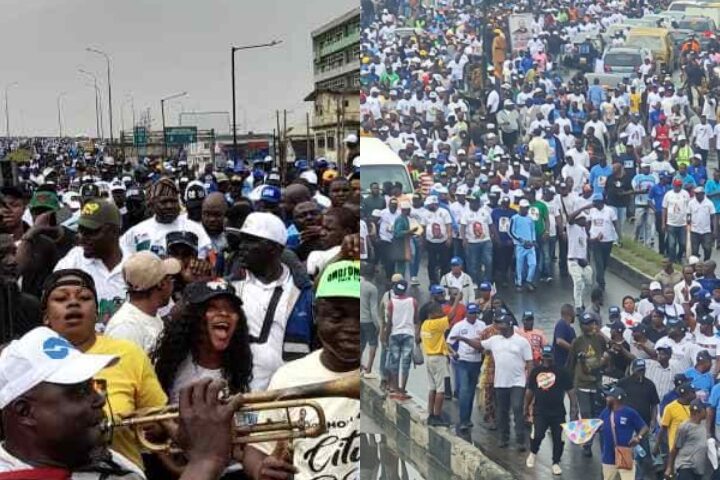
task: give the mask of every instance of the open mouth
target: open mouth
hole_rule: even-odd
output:
[[[230,335],[230,322],[225,320],[214,321],[210,326],[210,330],[215,338],[222,341],[226,341]]]
[[[64,319],[66,323],[72,323],[74,324],[78,323],[83,320],[83,316],[82,312],[76,311],[72,312],[70,312],[65,315]]]

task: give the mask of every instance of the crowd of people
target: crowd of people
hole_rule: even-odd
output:
[[[569,67],[578,51],[572,40],[580,34],[599,35],[613,25],[667,9],[666,2],[547,1],[506,3],[382,1],[364,2],[361,38],[361,134],[381,139],[407,166],[414,190],[392,182],[369,184],[361,206],[362,265],[361,332],[364,376],[379,378],[390,399],[408,400],[407,381],[411,365],[423,362],[428,373],[428,426],[454,426],[460,435],[471,431],[473,407],[476,400],[487,428],[497,432],[499,447],[509,447],[513,423],[516,449],[527,453],[526,466],[531,469],[548,428],[552,438],[552,473],[561,475],[562,423],[580,418],[603,420],[599,437],[603,478],[705,478],[717,468],[715,449],[720,391],[717,385],[720,301],[720,287],[712,258],[720,237],[720,170],[711,166],[720,138],[717,122],[717,42],[710,31],[707,49],[685,48],[680,73],[652,58],[612,86]],[[640,298],[627,294],[619,306],[603,307],[607,268],[614,249],[655,249],[665,259],[653,281],[637,286]],[[512,286],[521,295],[537,295],[558,278],[571,281],[573,302],[561,306],[560,319],[550,333],[536,327],[534,312],[513,312],[501,298]],[[530,41],[520,48],[511,44],[510,16],[529,12],[534,20],[524,25]],[[459,416],[450,420],[442,403],[455,397]],[[592,457],[592,442],[583,445],[584,454]],[[622,32],[611,43],[623,45]]]
[[[349,135],[347,166],[321,158],[297,161],[285,167],[274,157],[197,165],[181,156],[167,160],[113,156],[112,146],[79,143],[71,139],[14,139],[1,145],[4,155],[23,149],[30,158],[17,166],[18,180],[0,188],[0,344],[0,401],[3,441],[0,445],[0,478],[267,479],[355,478],[359,467],[359,394],[351,381],[359,381],[359,300],[360,294],[359,173],[352,163],[357,154],[357,136]],[[245,401],[242,396],[328,382],[345,386],[341,390],[313,391],[325,418],[306,406],[235,414]],[[158,453],[148,451],[134,429],[118,425],[122,418],[171,405],[179,405],[180,420],[154,423],[147,438],[181,448]],[[238,444],[238,436],[254,436],[253,427],[265,423],[311,427],[316,434],[291,440],[269,440]]]

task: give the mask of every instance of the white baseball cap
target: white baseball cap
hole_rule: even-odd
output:
[[[307,180],[310,184],[317,185],[318,181],[318,179],[317,175],[314,171],[310,170],[306,170],[308,171],[305,171],[300,174],[300,178]]]
[[[357,135],[353,134],[349,134],[345,137],[344,142],[345,143],[349,143],[353,144],[358,143],[358,139]]]
[[[519,206],[522,207],[529,207],[530,205],[529,201],[526,199],[522,199],[521,201],[520,199]]]
[[[84,382],[92,378],[100,371],[119,358],[114,355],[103,355],[82,353],[54,331],[46,327],[37,327],[19,339],[11,342],[0,354],[0,408],[4,408],[10,403],[43,382],[65,385],[70,385]]]
[[[649,290],[662,290],[662,284],[661,286],[660,282],[654,281],[652,282],[651,282],[649,286]]]
[[[253,212],[246,218],[240,231],[242,233],[269,240],[279,244],[285,246],[287,242],[287,230],[282,220],[278,217],[270,213],[264,212]]]

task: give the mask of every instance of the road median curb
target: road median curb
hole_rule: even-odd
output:
[[[392,428],[406,437],[423,450],[438,463],[452,472],[453,476],[461,480],[515,480],[514,476],[489,458],[476,446],[458,437],[447,427],[430,427],[426,425],[427,411],[414,400],[400,402],[385,398],[377,380],[362,379],[361,387],[361,411],[372,418],[376,423],[386,429]]]
[[[652,277],[641,271],[630,264],[620,259],[616,256],[611,254],[607,267],[609,271],[618,276],[627,282],[639,287],[642,284],[648,284],[653,281]]]

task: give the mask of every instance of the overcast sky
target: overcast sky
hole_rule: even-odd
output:
[[[62,92],[68,92],[62,100],[64,134],[95,133],[95,105],[93,89],[77,71],[80,66],[99,75],[105,106],[105,128],[107,133],[107,102],[106,65],[103,57],[84,51],[90,45],[111,55],[114,129],[116,137],[121,127],[121,104],[123,108],[126,129],[131,129],[132,113],[129,95],[133,95],[136,113],[150,106],[154,128],[160,128],[160,98],[186,90],[189,96],[166,103],[166,124],[177,125],[180,111],[231,111],[230,46],[263,43],[278,39],[284,42],[273,48],[236,52],[236,82],[239,129],[246,115],[249,128],[255,131],[271,131],[275,123],[274,109],[289,109],[289,122],[303,123],[308,106],[302,99],[312,90],[312,55],[310,31],[359,5],[358,0],[191,0],[0,0],[0,97],[8,84],[18,82],[9,91],[11,135],[58,135],[57,97]],[[5,135],[5,101],[0,98],[2,118],[0,134]]]

